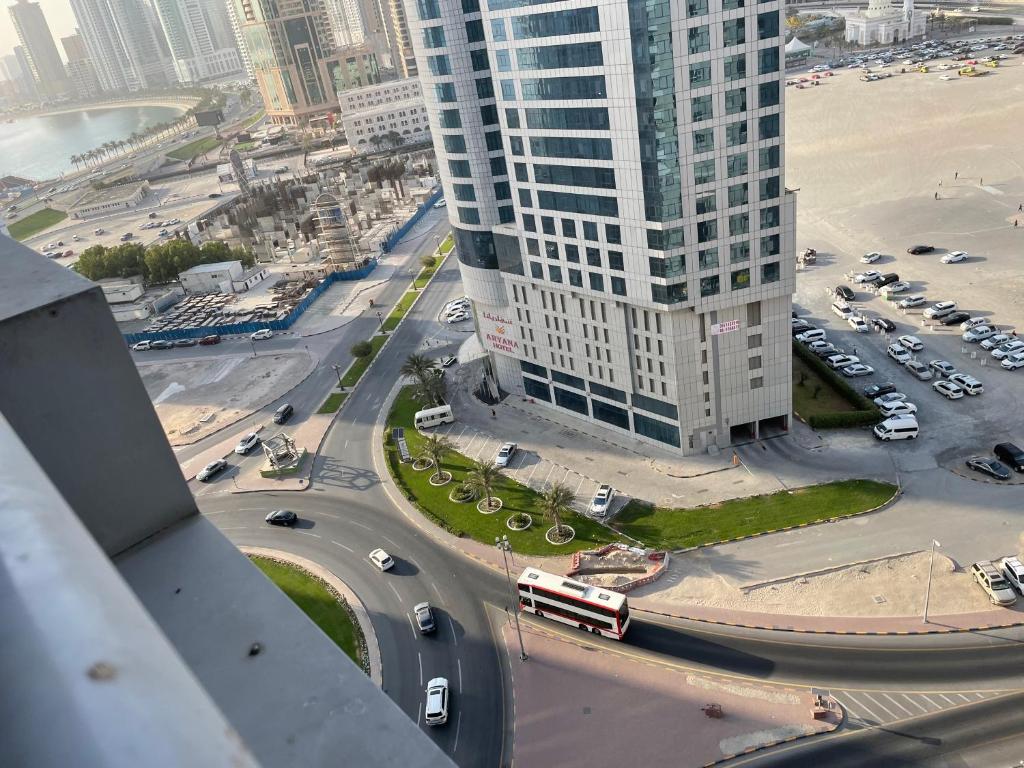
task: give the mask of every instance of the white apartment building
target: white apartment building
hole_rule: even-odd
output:
[[[795,197],[784,184],[783,61],[784,29],[781,0],[753,3],[739,0],[579,0],[570,6],[533,0],[408,0],[407,11],[465,289],[470,297],[493,391],[524,396],[594,424],[685,454],[717,450],[769,428],[786,429],[791,411],[791,300],[795,281],[794,236]]]
[[[214,80],[241,73],[244,67],[238,52],[226,3],[214,0],[156,0],[155,7],[169,46],[177,79],[182,85]]]
[[[376,135],[383,136],[392,132],[398,133],[409,143],[424,141],[431,131],[421,87],[418,78],[413,77],[339,92],[342,125],[350,146],[358,152],[364,152],[377,148],[371,138]]]

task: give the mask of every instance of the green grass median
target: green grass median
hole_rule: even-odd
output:
[[[360,358],[356,358],[352,364],[342,377],[342,385],[346,387],[354,387],[365,372],[380,350],[387,339],[387,336],[381,335],[373,337],[370,341],[372,351],[370,355]]]
[[[562,522],[575,530],[577,536],[568,544],[560,546],[548,544],[544,533],[553,525],[539,513],[539,495],[531,489],[505,477],[496,485],[494,495],[502,500],[503,508],[494,514],[483,514],[476,510],[476,500],[463,504],[450,501],[448,496],[465,478],[472,464],[470,459],[458,453],[451,453],[443,463],[443,469],[453,474],[452,482],[440,487],[430,486],[429,479],[433,470],[413,471],[411,463],[400,462],[396,446],[388,444],[386,448],[389,467],[398,485],[428,517],[457,535],[462,535],[492,546],[496,537],[508,535],[515,552],[530,555],[555,555],[593,548],[621,539],[608,529],[591,520],[575,514],[566,515]],[[417,456],[423,438],[413,427],[414,413],[421,408],[411,397],[410,391],[408,387],[402,389],[388,416],[388,435],[392,427],[403,427],[410,454]],[[510,531],[505,521],[516,512],[531,514],[533,525],[525,531]]]
[[[401,320],[411,307],[418,293],[414,291],[407,291],[401,298],[384,321],[383,330],[389,332],[394,331]]]
[[[222,144],[222,139],[215,136],[208,136],[189,143],[167,153],[167,157],[178,160],[187,161],[204,154],[218,147]]]
[[[67,213],[49,208],[44,208],[8,225],[9,234],[14,240],[22,241],[62,221],[67,218]]]
[[[336,413],[347,398],[348,392],[332,392],[327,398],[316,413],[323,414]]]
[[[637,500],[632,500],[613,522],[615,528],[649,546],[671,549],[678,549],[741,537],[801,524],[854,515],[882,504],[896,493],[895,485],[868,480],[847,480],[729,501],[699,507],[675,509],[656,507]]]
[[[349,606],[320,580],[298,567],[264,557],[252,556],[250,560],[283,592],[333,641],[358,665],[365,670],[368,666],[364,654],[365,640]]]

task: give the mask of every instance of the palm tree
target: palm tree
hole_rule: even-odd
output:
[[[76,171],[78,170],[78,166],[82,159],[80,155],[74,154],[70,157],[70,161],[71,161],[75,167]]]
[[[434,377],[437,369],[437,361],[424,355],[414,353],[408,356],[400,369],[400,375],[411,377],[421,384],[429,377]]]
[[[429,403],[436,406],[444,403],[446,392],[446,387],[444,378],[439,370],[435,369],[423,379],[417,381],[413,388],[413,395],[416,400],[422,403]]]
[[[435,472],[431,475],[431,480],[440,479],[442,471],[441,464],[445,457],[450,453],[454,451],[455,446],[449,439],[441,435],[430,435],[424,438],[420,451],[420,458],[425,458],[430,460],[433,464],[435,468]]]
[[[569,487],[561,483],[552,483],[542,494],[540,500],[540,508],[545,517],[553,523],[556,537],[561,535],[563,526],[562,521],[562,516],[570,512],[572,503],[575,499],[575,494]]]
[[[484,462],[476,460],[467,474],[464,485],[467,489],[485,497],[487,510],[492,507],[492,499],[494,488],[501,476],[500,469],[492,462]]]

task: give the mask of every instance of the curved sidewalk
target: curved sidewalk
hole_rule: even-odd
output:
[[[345,599],[355,616],[364,638],[371,679],[378,687],[382,687],[382,662],[377,638],[367,611],[357,595],[339,578],[332,572],[315,562],[299,556],[271,548],[242,546],[238,548],[245,554],[261,556],[289,563],[303,569],[325,581]]]

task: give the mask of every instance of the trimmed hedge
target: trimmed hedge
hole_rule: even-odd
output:
[[[807,418],[808,425],[816,429],[826,429],[856,427],[875,424],[883,419],[876,405],[851,386],[845,378],[838,374],[802,344],[794,340],[793,344],[794,352],[805,364],[826,381],[854,407],[857,411],[819,414]]]

